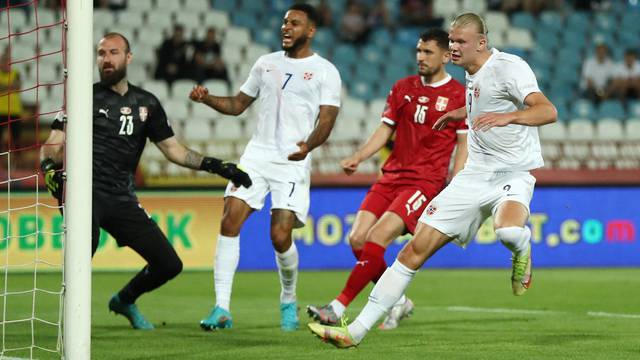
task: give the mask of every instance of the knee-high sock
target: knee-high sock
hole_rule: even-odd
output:
[[[295,244],[293,241],[291,247],[283,253],[275,252],[276,256],[276,260],[281,286],[280,303],[285,304],[296,302],[296,289],[298,270],[298,253]]]
[[[399,299],[403,294],[417,271],[410,269],[397,260],[387,269],[379,280],[369,296],[369,300],[354,322],[348,326],[349,332],[356,342],[360,342],[368,332],[382,316],[384,316]]]
[[[514,253],[519,254],[524,251],[528,248],[531,235],[531,230],[527,227],[517,227],[508,227],[500,228],[495,231],[498,238],[502,243],[506,247]]]
[[[233,279],[239,262],[240,249],[239,236],[230,237],[219,234],[217,243],[214,270],[214,282],[216,301],[216,305],[226,310],[230,310],[230,301],[232,290]]]
[[[359,260],[353,268],[345,286],[341,293],[336,299],[346,307],[350,304],[357,295],[367,286],[370,281],[377,281],[387,268],[387,265],[384,259],[385,248],[373,242],[366,242],[364,246]]]

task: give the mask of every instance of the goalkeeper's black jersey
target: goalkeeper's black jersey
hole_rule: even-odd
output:
[[[173,131],[168,121],[164,110],[156,97],[152,94],[138,87],[129,84],[127,93],[122,96],[97,82],[93,87],[93,192],[109,197],[114,197],[120,200],[136,200],[134,189],[134,174],[148,137],[153,142],[162,141],[174,135]],[[51,127],[55,129],[62,129],[62,123],[57,119]],[[68,157],[72,162],[73,156]]]

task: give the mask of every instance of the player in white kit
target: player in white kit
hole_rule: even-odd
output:
[[[340,348],[356,346],[377,321],[391,308],[404,292],[418,269],[440,248],[452,241],[465,246],[475,234],[482,223],[489,216],[494,215],[494,226],[497,237],[512,253],[512,288],[514,295],[522,295],[531,283],[530,231],[526,226],[535,179],[528,172],[543,165],[539,141],[536,127],[554,122],[558,116],[555,107],[539,90],[535,76],[527,63],[520,58],[488,47],[487,29],[483,19],[476,14],[468,13],[459,16],[453,21],[449,34],[451,57],[454,64],[464,67],[466,71],[466,106],[443,115],[434,125],[434,129],[442,129],[450,121],[466,120],[469,127],[468,138],[468,158],[464,168],[441,193],[432,200],[421,216],[414,238],[402,249],[393,265],[386,270],[370,294],[369,301],[354,322],[344,327],[329,327],[314,323],[308,325],[314,334]]]
[[[270,192],[272,201],[270,232],[282,289],[280,299],[281,329],[285,331],[296,330],[299,326],[296,292],[298,253],[291,236],[292,228],[304,226],[309,206],[311,152],[328,138],[339,111],[341,87],[341,79],[334,65],[311,50],[311,44],[318,20],[314,7],[306,4],[297,4],[290,7],[285,15],[281,29],[283,50],[262,56],[254,64],[246,81],[234,97],[210,96],[206,88],[199,86],[194,88],[189,96],[192,100],[203,103],[224,114],[239,115],[257,98],[259,103],[258,126],[240,160],[240,165],[251,177],[253,184],[250,190],[243,187],[238,188],[229,183],[225,193],[225,201],[220,233],[218,237],[214,273],[216,304],[209,315],[199,323],[204,330],[231,327],[230,301],[233,278],[239,261],[239,236],[242,225],[252,212],[263,207],[266,195]]]

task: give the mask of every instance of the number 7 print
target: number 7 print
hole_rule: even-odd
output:
[[[288,77],[287,78],[284,83],[282,87],[282,89],[284,89],[289,81],[292,77],[293,74],[291,73],[286,73],[284,74]]]

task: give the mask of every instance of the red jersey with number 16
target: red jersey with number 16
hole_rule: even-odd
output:
[[[438,118],[447,112],[465,106],[465,87],[449,75],[444,79],[434,84],[424,84],[419,74],[401,79],[396,82],[388,96],[381,120],[395,128],[395,142],[392,152],[382,168],[383,175],[379,182],[400,185],[434,186],[438,190],[444,187],[453,150],[456,143],[458,132],[467,132],[466,121],[451,121],[444,130],[436,131],[431,128]]]

